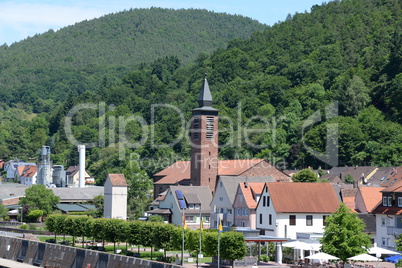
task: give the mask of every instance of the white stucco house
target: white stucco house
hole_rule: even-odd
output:
[[[128,186],[124,176],[124,174],[108,174],[104,187],[104,217],[107,218],[127,219],[127,191]]]
[[[325,218],[338,209],[339,205],[339,201],[330,183],[282,183],[273,182],[266,183],[262,192],[256,211],[256,226],[260,233],[268,236],[281,237],[292,239],[297,239],[297,233],[323,233],[325,224]]]
[[[402,180],[399,178],[394,184],[382,190],[382,200],[378,206],[371,212],[376,215],[376,241],[379,246],[393,250],[395,250],[396,245],[395,241],[402,232]],[[399,166],[398,171],[395,175],[396,176],[402,177],[402,168]]]

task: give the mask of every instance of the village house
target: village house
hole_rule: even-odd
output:
[[[376,241],[380,246],[395,250],[396,244],[396,240],[401,233],[402,235],[402,179],[401,181],[402,173],[402,167],[398,167],[395,171],[392,179],[395,179],[395,183],[385,189],[381,190],[382,195],[382,199],[376,208],[371,212],[376,215]]]
[[[256,208],[265,183],[264,182],[256,183],[246,181],[238,183],[237,191],[234,202],[233,206],[234,210],[234,225],[238,227],[249,227],[252,229],[256,229]]]
[[[261,234],[271,236],[293,239],[297,238],[298,233],[323,233],[325,224],[325,220],[329,215],[337,210],[339,206],[339,201],[330,183],[282,183],[273,182],[266,183],[262,192],[256,211],[257,218],[256,223],[257,229],[259,229]]]
[[[170,186],[167,190],[163,198],[160,199],[158,203],[158,207],[148,211],[148,215],[159,215],[163,217],[166,222],[176,225],[183,225],[183,214],[185,218],[187,227],[193,229],[199,229],[202,220],[203,228],[209,228],[210,222],[210,204],[212,197],[211,192],[208,186]]]

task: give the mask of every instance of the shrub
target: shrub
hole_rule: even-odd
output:
[[[20,226],[20,230],[21,229],[27,230],[28,229],[28,225],[27,224],[23,224]]]
[[[260,256],[259,257],[259,261],[266,262],[270,261],[270,257],[266,255],[262,255]]]
[[[162,256],[158,256],[156,260],[160,262],[169,263],[173,263],[175,259],[174,257],[168,256],[166,257]]]

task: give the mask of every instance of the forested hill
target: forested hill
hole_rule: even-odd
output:
[[[201,53],[209,53],[218,48],[225,48],[229,40],[236,38],[246,39],[254,32],[268,27],[252,19],[237,15],[210,12],[206,10],[186,9],[179,10],[156,8],[149,9],[134,9],[104,16],[100,18],[82,22],[56,31],[51,30],[47,32],[8,46],[4,45],[0,47],[0,102],[14,107],[19,102],[23,107],[30,103],[34,107],[25,107],[39,113],[49,108],[49,104],[65,99],[69,93],[80,94],[86,90],[95,90],[100,86],[103,77],[113,80],[143,62],[150,62],[166,55],[176,55],[181,64],[187,64],[195,59]]]
[[[219,142],[224,145],[219,152],[221,158],[264,158],[274,164],[289,167],[331,167],[330,163],[318,160],[319,152],[325,152],[327,144],[339,144],[332,153],[337,153],[338,165],[367,165],[396,166],[402,164],[402,30],[402,0],[343,0],[312,7],[311,12],[289,16],[286,21],[255,33],[247,40],[233,39],[226,49],[219,49],[210,54],[202,54],[188,66],[180,66],[176,58],[168,55],[127,73],[121,83],[109,84],[105,81],[96,91],[88,91],[78,96],[70,95],[67,100],[47,113],[36,116],[31,122],[14,120],[10,125],[1,120],[0,139],[0,159],[15,156],[34,156],[43,144],[50,145],[53,153],[52,158],[54,163],[77,164],[77,148],[66,139],[64,118],[71,109],[81,103],[92,104],[105,111],[103,116],[95,109],[80,110],[73,118],[72,134],[81,142],[95,142],[102,140],[104,144],[88,150],[87,170],[102,184],[107,173],[124,172],[147,172],[150,176],[178,159],[189,159],[189,147],[178,110],[183,112],[184,119],[189,121],[192,109],[197,107],[197,98],[206,72],[214,101],[214,107],[221,111]],[[126,123],[123,119],[134,114],[152,126],[148,129],[135,122]],[[337,140],[327,140],[327,128],[338,130]],[[331,113],[326,107],[339,102],[339,111]],[[307,119],[314,114],[322,114],[313,125]],[[8,118],[21,118],[17,112],[2,113]],[[173,106],[155,108],[152,115],[152,104],[172,104]],[[103,121],[108,131],[101,132],[98,125]],[[142,146],[133,146],[144,137],[148,137]],[[119,128],[121,124],[125,127],[123,135]],[[183,138],[176,142],[181,133]]]

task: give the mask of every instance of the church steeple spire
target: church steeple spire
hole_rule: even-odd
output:
[[[205,75],[204,82],[202,87],[200,93],[198,100],[199,108],[206,107],[211,107],[212,103],[213,102],[212,97],[207,80],[206,75],[205,73]]]

